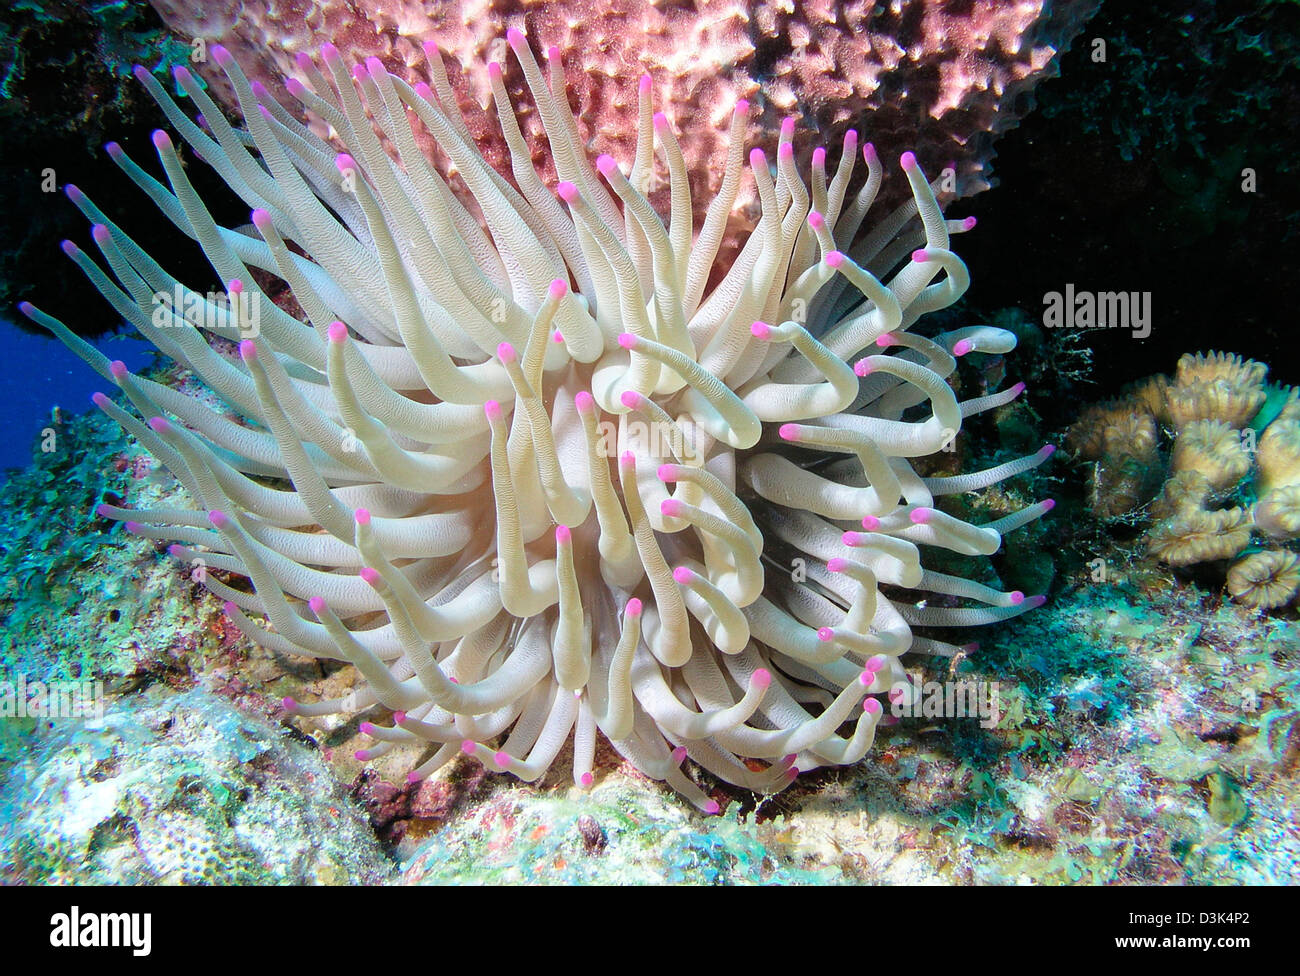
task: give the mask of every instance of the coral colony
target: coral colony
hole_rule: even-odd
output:
[[[967,352],[1009,352],[1016,342],[1007,330],[973,326],[926,339],[909,330],[925,313],[953,305],[969,282],[949,239],[972,223],[946,220],[913,154],[898,161],[914,198],[858,236],[885,167],[851,130],[833,173],[821,148],[799,174],[788,119],[774,154],[742,145],[749,104],[735,104],[726,168],[699,228],[674,121],[654,112],[650,77],[641,82],[635,159],[588,158],[567,101],[559,49],[547,52],[549,78],[519,30],[507,37],[544,125],[557,183],[546,185],[532,164],[496,62],[487,68],[515,179],[504,179],[475,150],[435,47],[429,45],[431,87],[391,76],[375,57],[350,69],[333,45],[299,61],[310,86],[290,80],[287,90],[346,147],[321,139],[217,47],[212,53],[238,95],[246,129],[233,128],[185,68],[174,76],[202,115],[191,119],[146,71],[136,70],[177,134],[251,207],[251,228],[219,227],[192,188],[170,134],[153,135],[169,189],[115,145],[109,155],[175,226],[199,243],[234,300],[213,302],[177,281],[74,187],[67,188],[110,272],[70,241],[64,249],[124,318],[212,390],[181,391],[126,371],[28,303],[22,308],[121,390],[125,403],[99,394],[94,402],[169,467],[196,507],[100,511],[138,535],[170,542],[173,556],[252,583],[250,592],[207,572],[204,582],[247,636],[273,651],[352,663],[366,682],[341,700],[284,703],[300,717],[375,710],[365,760],[405,743],[428,746],[410,780],[424,779],[459,754],[535,782],[571,739],[574,782],[591,785],[597,731],[646,776],[666,782],[706,813],[720,808],[681,768],[686,757],[727,783],[769,794],[804,770],[862,759],[890,698],[906,693],[903,653],[952,655],[957,647],[913,634],[913,627],[964,627],[1008,619],[1044,602],[922,567],[922,552],[932,546],[969,556],[995,554],[1004,534],[1048,512],[1049,499],[985,525],[971,525],[936,508],[936,497],[979,490],[1040,465],[1052,448],[975,473],[922,478],[911,463],[950,447],[965,418],[1014,400],[1024,385],[960,402],[946,379]],[[711,272],[747,163],[762,209],[757,226],[710,291]],[[284,281],[308,321],[289,315],[258,287],[254,269]],[[417,146],[416,130],[433,139],[463,185],[456,190]],[[658,166],[667,179],[667,220],[647,200]],[[858,192],[847,193],[859,156],[867,174]],[[262,310],[257,330],[245,320],[249,298]]]

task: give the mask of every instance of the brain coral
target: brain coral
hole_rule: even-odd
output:
[[[253,208],[249,228],[218,226],[192,187],[170,135],[153,136],[167,186],[113,145],[109,155],[175,226],[199,242],[227,290],[206,295],[177,281],[73,186],[68,188],[113,276],[70,241],[64,249],[122,316],[217,395],[173,388],[126,371],[28,303],[22,310],[61,338],[126,396],[95,402],[169,467],[192,496],[194,507],[99,511],[209,567],[204,582],[248,636],[276,652],[351,663],[366,682],[339,700],[285,703],[299,717],[366,712],[367,759],[403,745],[425,749],[411,780],[423,779],[458,755],[536,781],[571,740],[573,780],[591,784],[597,731],[647,776],[666,781],[706,812],[720,808],[681,768],[685,757],[734,785],[774,793],[803,769],[858,761],[870,747],[887,697],[903,680],[903,653],[955,654],[956,646],[913,634],[913,627],[961,627],[1008,619],[1043,602],[923,567],[926,547],[990,556],[1007,533],[1051,509],[1047,500],[978,526],[944,513],[942,496],[976,491],[1041,464],[1051,447],[979,472],[922,478],[912,461],[950,448],[965,418],[1014,400],[1024,385],[959,401],[947,380],[963,354],[1010,351],[1013,334],[980,326],[926,338],[909,330],[924,313],[952,305],[968,284],[950,237],[971,224],[945,219],[913,155],[899,161],[914,200],[857,234],[885,175],[874,149],[849,134],[833,171],[815,156],[805,183],[792,154],[793,119],[781,127],[773,166],[763,149],[744,150],[748,103],[734,103],[721,191],[696,229],[690,181],[672,120],[653,110],[654,82],[641,82],[631,172],[609,155],[590,163],[565,100],[565,69],[554,47],[544,71],[524,34],[507,37],[543,125],[558,183],[547,187],[532,165],[497,63],[487,66],[514,180],[499,175],[477,151],[432,50],[431,83],[410,85],[373,58],[350,68],[331,44],[289,86],[293,111],[250,82],[224,48],[212,51],[238,96],[246,128],[234,128],[184,68],[175,77],[204,118],[196,123],[143,69],[136,72],[183,140]],[[714,289],[705,286],[747,163],[763,216]],[[460,197],[417,145],[416,130],[435,142],[466,188]],[[657,153],[668,182],[667,224],[645,197]],[[348,150],[341,154],[303,123],[299,110],[328,120]],[[287,285],[305,323],[267,299]],[[847,192],[859,156],[867,174],[857,194]]]
[[[1102,518],[1155,518],[1147,537],[1149,553],[1170,566],[1181,567],[1242,557],[1227,570],[1227,590],[1238,602],[1267,610],[1288,604],[1300,588],[1293,549],[1300,538],[1300,389],[1267,387],[1267,366],[1225,352],[1181,356],[1174,378],[1155,376],[1139,382],[1124,397],[1086,409],[1072,428],[1067,442],[1078,458],[1095,463],[1090,506]],[[1166,465],[1151,434],[1160,424],[1171,444]]]

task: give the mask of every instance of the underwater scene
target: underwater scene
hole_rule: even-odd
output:
[[[684,0],[422,0],[10,0],[0,12],[0,406],[5,517],[0,522],[0,884],[21,886],[552,885],[1260,886],[1300,883],[1300,361],[1295,336],[1300,257],[1300,2],[1057,0]],[[93,945],[73,907],[50,944]]]

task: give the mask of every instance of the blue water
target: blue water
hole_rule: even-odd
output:
[[[93,408],[89,398],[94,391],[112,392],[111,384],[57,340],[50,336],[22,331],[8,321],[0,320],[0,335],[4,336],[4,357],[0,367],[0,400],[5,412],[6,436],[0,439],[0,483],[7,481],[12,469],[26,466],[31,462],[34,443],[41,429],[47,425],[53,408],[57,406],[70,413],[83,413]],[[120,359],[134,372],[154,361],[147,353],[153,346],[134,335],[112,335],[93,340],[93,344],[112,359]]]

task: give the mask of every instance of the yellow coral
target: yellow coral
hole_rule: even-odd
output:
[[[1185,354],[1179,361],[1174,384],[1168,389],[1167,398],[1170,421],[1179,429],[1198,420],[1217,419],[1235,428],[1241,428],[1256,415],[1266,399],[1264,384],[1267,367],[1252,360],[1243,360],[1235,354],[1214,352],[1207,354]]]
[[[1248,511],[1238,508],[1210,511],[1197,509],[1183,511],[1159,522],[1151,530],[1148,537],[1148,549],[1157,558],[1171,566],[1183,566],[1235,556],[1249,544],[1251,532],[1251,521]]]
[[[1241,434],[1223,421],[1206,419],[1192,422],[1183,427],[1175,443],[1172,458],[1172,472],[1176,475],[1183,472],[1195,472],[1204,476],[1213,489],[1222,491],[1236,484],[1251,470],[1251,459],[1242,442]]]
[[[1152,507],[1152,514],[1158,519],[1163,519],[1185,512],[1204,508],[1213,488],[1206,476],[1198,471],[1186,470],[1173,474],[1165,484],[1161,494]]]
[[[1300,556],[1280,549],[1254,553],[1233,564],[1227,575],[1227,589],[1235,600],[1245,605],[1265,609],[1272,609],[1288,603],[1300,589]]]
[[[1276,489],[1261,497],[1254,507],[1253,513],[1256,526],[1261,532],[1273,538],[1288,539],[1300,538],[1300,485],[1289,485]]]
[[[1265,430],[1259,440],[1257,451],[1259,493],[1264,495],[1287,486],[1300,484],[1300,419],[1291,419],[1278,416]]]

